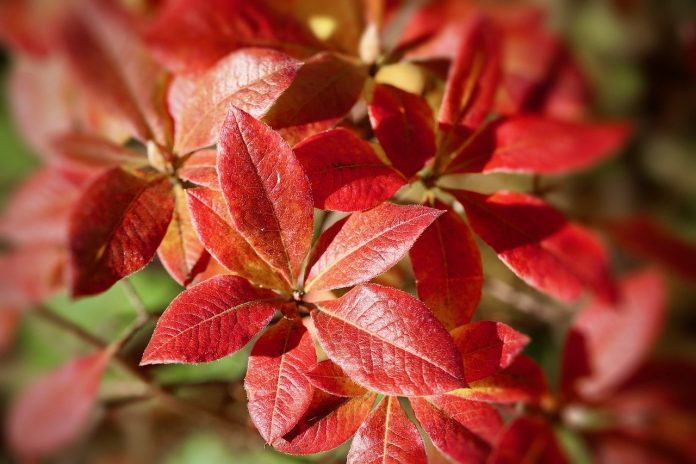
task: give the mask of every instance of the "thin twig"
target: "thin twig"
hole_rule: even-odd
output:
[[[122,280],[121,281],[121,285],[126,295],[137,314],[140,319],[147,319],[149,316],[145,303],[135,289],[131,281],[127,278]]]
[[[535,297],[528,293],[519,291],[507,283],[501,280],[487,276],[485,280],[484,291],[498,300],[520,311],[537,317],[551,323],[561,322],[565,322],[571,317],[573,313],[572,309],[564,306],[552,304]]]
[[[144,383],[150,395],[177,412],[185,416],[195,415],[199,418],[237,432],[246,431],[246,427],[231,420],[225,416],[180,399],[164,390],[149,377],[144,370],[138,368],[123,358],[114,350],[112,360],[119,368]],[[109,343],[91,334],[72,322],[64,318],[42,305],[38,305],[34,312],[43,319],[64,330],[89,345],[99,350],[114,349],[115,343],[122,343],[123,337],[113,343]],[[138,326],[138,319],[133,327]]]

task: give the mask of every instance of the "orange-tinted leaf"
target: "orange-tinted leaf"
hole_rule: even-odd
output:
[[[33,384],[15,400],[8,417],[8,432],[9,444],[16,454],[28,461],[37,460],[55,452],[75,440],[87,425],[92,408],[96,400],[101,379],[110,358],[104,351],[74,359]]]
[[[273,444],[278,439],[292,430],[311,406],[313,389],[305,374],[313,368],[317,361],[315,347],[309,334],[300,321],[289,320],[284,318],[265,332],[255,345],[250,356],[244,385],[247,392],[249,413],[253,422],[266,442]]]
[[[498,34],[491,22],[480,17],[472,19],[461,41],[449,73],[447,85],[441,106],[438,118],[442,130],[460,132],[466,135],[477,129],[490,111],[498,87],[500,71],[500,63]]]
[[[433,312],[448,330],[455,328],[470,321],[480,302],[483,280],[483,273],[480,252],[468,226],[459,215],[438,201],[434,207],[446,210],[415,242],[409,253],[415,276],[419,297]]]
[[[181,186],[174,185],[175,206],[172,219],[164,238],[158,249],[158,255],[165,268],[174,279],[182,286],[187,286],[198,273],[204,270],[209,257],[194,228],[185,193]]]
[[[491,321],[478,321],[460,327],[450,332],[462,356],[465,378],[468,383],[488,377],[497,373],[510,365],[522,350],[529,342],[529,337],[514,330],[510,327],[502,323]]]
[[[406,176],[410,177],[422,169],[427,161],[434,156],[436,149],[433,112],[427,102],[421,97],[388,85],[376,85],[368,109],[372,126],[376,136],[392,164]]]
[[[298,276],[302,263],[309,251],[313,232],[313,210],[310,186],[301,166],[290,148],[280,136],[267,126],[236,107],[231,107],[222,131],[218,148],[218,171],[220,184],[234,223],[239,232],[261,256],[283,276],[291,285]]]
[[[539,174],[563,174],[591,167],[614,154],[627,137],[629,132],[627,125],[618,123],[592,124],[559,121],[538,116],[518,116],[507,118],[502,118],[490,124],[469,144],[462,150],[447,168],[449,173],[464,172],[505,172]]]
[[[187,158],[177,172],[178,177],[183,180],[214,190],[220,190],[216,166],[217,160],[217,150],[202,150],[193,153]]]
[[[449,334],[420,301],[402,291],[373,284],[364,284],[356,287],[339,299],[317,303],[319,310],[312,313],[319,341],[331,360],[337,364],[356,382],[371,390],[386,394],[406,396],[442,393],[463,386],[463,377],[461,359]]]
[[[287,434],[272,444],[276,449],[285,453],[298,455],[311,454],[330,450],[338,446],[350,438],[356,431],[368,415],[374,403],[376,395],[372,393],[353,398],[335,397],[319,390],[315,390],[311,405],[299,423]]]
[[[665,284],[660,274],[654,271],[647,270],[627,276],[620,283],[618,304],[612,305],[599,301],[595,301],[581,311],[573,323],[565,348],[563,382],[568,394],[573,387],[582,397],[593,398],[605,396],[631,375],[644,360],[660,332],[666,309],[666,293]],[[578,359],[572,358],[579,355],[588,361],[589,372],[578,372]]]
[[[174,79],[170,88],[168,96],[169,107],[175,121],[175,148],[177,152],[184,153],[215,144],[221,127],[227,115],[229,106],[233,105],[258,118],[264,115],[269,108],[291,83],[301,66],[300,62],[280,52],[268,49],[250,48],[234,52],[219,61],[203,74],[191,76],[183,75]]]
[[[609,301],[615,299],[615,289],[611,274],[608,254],[600,240],[589,231],[567,221],[562,214],[539,199],[523,194],[503,191],[487,196],[465,191],[450,191],[464,206],[472,228],[485,242],[493,248],[504,263],[528,284],[561,300],[568,302],[578,300],[587,290]]]
[[[348,113],[360,96],[367,74],[364,65],[342,58],[337,55],[325,52],[316,55],[307,60],[300,69],[291,85],[277,100],[263,118],[265,122],[275,129],[289,128],[309,124],[323,123],[330,124],[337,121]]]
[[[523,355],[519,355],[509,367],[489,377],[469,383],[468,387],[456,390],[450,393],[471,400],[506,404],[519,402],[538,403],[548,391],[545,375],[536,362]]]
[[[371,413],[358,430],[353,440],[347,459],[347,463],[360,464],[399,464],[403,463],[418,464],[427,464],[427,459],[423,442],[416,426],[410,421],[400,405],[397,397],[385,397]]]
[[[330,360],[324,360],[319,363],[309,372],[306,375],[313,386],[332,395],[342,397],[353,397],[360,396],[368,392],[366,389],[358,385],[349,377],[345,374],[341,368]]]
[[[434,209],[420,206],[398,206],[387,202],[369,210],[351,215],[322,255],[312,267],[307,278],[306,290],[313,290],[341,288],[367,281],[391,268],[407,251],[421,234],[442,212]]]
[[[444,454],[456,462],[485,462],[486,458],[490,452],[491,445],[502,428],[502,420],[499,414],[493,407],[486,404],[467,400],[451,395],[442,395],[424,398],[409,398],[417,419],[436,447]]]
[[[310,181],[316,208],[339,211],[356,211],[372,208],[390,197],[405,183],[405,179],[396,171],[382,162],[369,144],[348,130],[340,128],[318,134],[305,140],[294,147],[295,153]]]
[[[145,35],[148,43],[162,62],[178,74],[201,72],[235,49],[246,46],[275,44],[280,45],[315,46],[319,44],[304,27],[286,16],[282,16],[273,10],[273,2],[263,0],[251,2],[244,0],[209,0],[202,2],[195,0],[173,0],[167,2],[156,18],[148,28]]]
[[[612,221],[608,225],[608,229],[614,236],[618,244],[636,255],[652,260],[679,274],[692,281],[696,281],[696,244],[678,236],[670,231],[647,216],[637,216],[628,219]]]
[[[517,464],[522,462],[552,464],[564,464],[568,462],[556,439],[553,429],[545,422],[539,419],[522,417],[515,420],[506,430],[498,442],[490,460],[491,464]]]
[[[273,292],[256,288],[243,278],[229,275],[215,277],[188,288],[176,297],[159,319],[152,338],[143,355],[141,365],[168,363],[196,363],[214,361],[235,352],[242,348],[269,323],[279,305],[276,301],[277,297]]]
[[[269,288],[278,289],[284,288],[286,284],[280,278],[263,259],[259,257],[249,244],[239,233],[233,223],[221,193],[204,187],[187,190],[188,203],[194,226],[200,239],[209,253],[226,268],[231,272],[259,285]]]
[[[71,286],[73,297],[101,293],[119,280],[142,268],[152,259],[168,228],[174,207],[174,200],[169,179],[160,175],[136,175],[115,167],[99,176],[85,191],[78,201],[72,214],[70,226]]]

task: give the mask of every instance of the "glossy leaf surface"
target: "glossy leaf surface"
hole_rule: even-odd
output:
[[[312,313],[319,341],[331,360],[337,364],[356,382],[374,391],[386,394],[406,396],[442,393],[463,386],[461,359],[451,338],[447,332],[422,303],[405,292],[373,284],[357,286],[339,299],[317,303],[319,310]]]
[[[504,263],[522,279],[530,285],[559,299],[568,302],[578,300],[587,290],[607,300],[613,300],[616,295],[609,267],[609,256],[599,239],[589,231],[567,221],[562,214],[538,199],[521,193],[501,192],[486,196],[465,191],[450,191],[464,206],[473,229],[485,242],[493,248]]]
[[[290,87],[282,94],[264,117],[263,121],[275,129],[288,128],[315,123],[324,123],[329,124],[337,121],[347,113],[355,103],[360,95],[366,78],[366,70],[363,65],[331,53],[320,53],[307,60],[300,69]]]
[[[452,391],[451,394],[471,400],[505,404],[523,401],[536,404],[548,391],[545,375],[537,363],[530,358],[520,354],[509,367],[491,376],[475,381],[470,382],[467,387]]]
[[[178,152],[183,153],[215,144],[221,127],[228,112],[229,105],[233,105],[256,117],[261,117],[290,84],[301,66],[300,62],[280,52],[268,49],[250,48],[234,52],[219,61],[203,74],[192,76],[183,75],[174,79],[168,94],[169,106],[175,121],[175,148]]]
[[[335,396],[344,397],[353,397],[360,396],[368,392],[366,389],[358,385],[349,377],[345,373],[341,368],[330,360],[325,360],[320,362],[309,372],[306,375],[314,387]]]
[[[256,343],[249,358],[248,369],[244,384],[248,397],[249,416],[261,435],[267,442],[272,444],[281,437],[291,431],[307,411],[312,402],[313,387],[305,375],[316,365],[316,354],[314,345],[309,334],[299,321],[293,321],[284,318],[266,331]]]
[[[274,301],[277,297],[273,292],[255,288],[246,280],[237,276],[224,275],[212,278],[191,287],[177,296],[159,319],[154,333],[144,353],[141,365],[168,363],[196,363],[214,361],[235,352],[243,347],[269,323],[279,305]]]
[[[310,186],[301,166],[284,140],[274,131],[245,112],[235,107],[231,107],[221,135],[218,150],[218,173],[222,190],[236,228],[255,250],[291,284],[296,279],[303,261],[310,249],[313,227],[313,210]]]
[[[201,187],[187,190],[187,199],[194,226],[200,239],[209,253],[226,268],[231,272],[259,285],[269,288],[280,289],[285,286],[282,280],[270,266],[253,250],[249,244],[238,232],[233,222],[223,198],[220,192]]]
[[[469,227],[461,217],[442,203],[438,202],[433,207],[446,210],[415,242],[409,253],[415,276],[419,298],[428,306],[448,330],[455,328],[470,321],[480,301],[483,281],[483,273],[480,253]]]
[[[399,464],[408,462],[414,464],[427,464],[427,459],[423,442],[417,428],[408,418],[396,397],[385,397],[371,413],[358,430],[352,442],[347,459],[347,463],[364,464]]]
[[[456,462],[484,462],[490,451],[492,442],[502,428],[502,421],[499,414],[493,407],[486,404],[466,400],[450,395],[443,395],[425,398],[413,398],[409,399],[416,417],[425,431],[439,450]]]
[[[320,133],[303,141],[294,147],[294,152],[310,181],[315,207],[322,209],[350,212],[364,210],[375,206],[392,196],[405,183],[405,179],[396,171],[382,162],[369,144],[348,130],[340,128]]]
[[[36,460],[55,452],[74,441],[88,424],[90,414],[96,400],[102,376],[110,357],[102,351],[69,361],[33,384],[16,399],[9,413],[8,424],[8,434],[9,444],[15,452],[25,460]]]
[[[468,25],[459,45],[449,73],[445,92],[438,117],[441,128],[447,131],[466,134],[476,129],[490,111],[497,88],[500,71],[499,40],[494,27],[490,21],[476,16]]]
[[[341,288],[367,281],[391,268],[407,251],[419,236],[442,212],[431,208],[416,206],[398,206],[387,202],[369,210],[351,215],[322,255],[312,267],[308,275],[306,289],[316,290]]]
[[[353,398],[345,398],[332,396],[316,389],[311,404],[303,418],[290,432],[273,444],[276,449],[285,453],[300,455],[311,454],[330,450],[335,448],[350,438],[356,431],[368,415],[374,403],[376,395],[372,393]]]
[[[78,201],[71,217],[70,242],[73,296],[83,296],[102,292],[119,280],[144,267],[153,257],[168,228],[174,207],[174,200],[169,179],[160,175],[136,175],[115,167],[97,178],[86,190]]]
[[[368,109],[372,126],[376,136],[392,164],[408,178],[424,167],[425,163],[434,156],[436,149],[433,112],[427,102],[419,96],[388,85],[378,85],[374,87],[372,98],[369,103]]]
[[[175,185],[173,189],[175,200],[175,206],[172,218],[163,240],[158,249],[158,255],[165,268],[174,279],[182,286],[187,286],[199,272],[205,268],[209,257],[194,228],[186,197],[186,193],[179,185]]]
[[[468,383],[488,377],[509,366],[530,340],[528,337],[516,331],[510,327],[502,323],[491,321],[478,321],[460,327],[452,331],[451,334],[462,356],[464,367],[465,378]]]

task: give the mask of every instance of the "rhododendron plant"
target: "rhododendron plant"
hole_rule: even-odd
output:
[[[167,0],[163,1],[63,0],[49,6],[38,0],[2,2],[1,36],[14,55],[8,91],[16,123],[44,164],[9,198],[0,229],[7,246],[0,263],[2,273],[0,349],[8,347],[21,313],[36,313],[76,335],[91,348],[25,388],[14,399],[6,419],[7,441],[14,455],[28,462],[53,456],[88,432],[111,365],[145,387],[143,395],[186,416],[200,413],[226,425],[255,427],[263,443],[286,455],[328,452],[353,439],[336,458],[352,463],[427,463],[444,459],[461,463],[566,462],[571,458],[559,437],[566,430],[585,441],[599,463],[696,459],[694,405],[686,396],[694,367],[685,364],[680,380],[660,377],[671,365],[647,360],[667,313],[666,267],[693,279],[693,245],[662,230],[649,219],[575,217],[572,206],[547,193],[540,181],[588,171],[620,154],[633,135],[631,121],[596,117],[591,110],[591,85],[564,39],[549,30],[542,10],[525,4],[494,6],[473,1],[301,0]],[[208,363],[240,355],[246,368],[235,395],[247,403],[247,418],[202,406],[158,381],[160,365]],[[64,290],[76,301],[106,292],[120,285],[136,311],[128,327],[103,339],[45,304]],[[560,383],[540,367],[533,329],[506,315],[505,303],[483,313],[479,310],[488,295],[543,319],[551,312],[551,328],[565,341],[560,360]],[[131,281],[133,273],[161,266],[180,287],[178,295],[156,310],[149,308]],[[663,265],[635,270],[614,260],[617,248]],[[504,172],[497,184],[480,180]]]

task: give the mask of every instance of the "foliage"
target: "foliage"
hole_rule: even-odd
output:
[[[665,378],[676,364],[645,361],[667,316],[666,268],[693,280],[693,245],[666,232],[650,218],[582,218],[557,205],[540,182],[590,170],[617,155],[632,138],[631,122],[597,119],[591,112],[590,82],[562,39],[547,29],[542,9],[518,3],[504,7],[450,0],[408,6],[398,1],[249,1],[241,0],[138,2],[64,0],[51,9],[36,1],[2,3],[3,37],[15,55],[9,86],[16,124],[44,164],[11,195],[0,229],[8,250],[1,256],[0,347],[8,346],[21,313],[35,313],[81,338],[93,351],[66,362],[18,395],[7,414],[8,443],[16,456],[27,461],[48,457],[76,441],[89,427],[100,404],[99,386],[111,365],[144,387],[116,403],[153,398],[186,418],[196,413],[240,431],[248,419],[191,402],[171,385],[195,383],[195,371],[164,370],[160,365],[208,363],[229,357],[229,384],[241,383],[250,421],[266,444],[290,456],[332,451],[353,437],[346,454],[349,463],[424,463],[445,457],[455,462],[567,462],[570,458],[555,429],[564,428],[583,440],[600,463],[624,458],[694,460],[695,406],[688,393],[694,379],[692,364],[678,364],[682,378]],[[569,308],[578,310],[570,320],[553,324],[565,341],[557,362],[561,373],[558,386],[523,349],[536,340],[499,313],[480,313],[484,291],[507,288],[484,258],[492,252],[522,282],[511,302],[537,315],[549,304],[556,319]],[[96,334],[45,304],[66,288],[73,299],[103,294],[119,281],[136,314],[119,333]],[[182,290],[173,298],[164,290],[166,309],[140,298],[130,279],[156,258]],[[530,177],[533,188],[523,192],[514,184],[483,190],[467,181],[499,173]],[[630,269],[611,259],[617,248],[662,265]],[[204,445],[193,441],[185,453]]]

